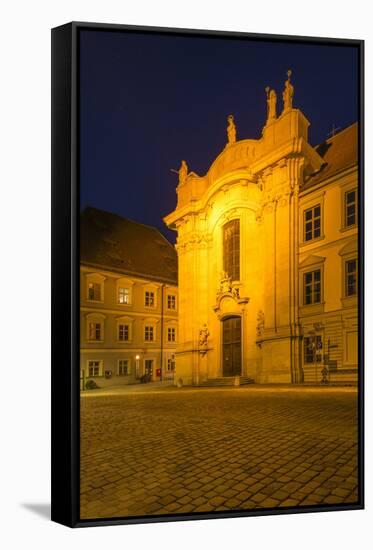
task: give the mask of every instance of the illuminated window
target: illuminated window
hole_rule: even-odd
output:
[[[304,363],[308,363],[321,362],[322,354],[317,352],[317,350],[320,350],[322,345],[322,339],[320,335],[316,335],[312,337],[304,337]]]
[[[121,304],[130,304],[130,288],[120,287],[118,289],[118,302]]]
[[[129,339],[129,325],[127,324],[119,324],[118,327],[118,339],[121,341],[128,341]]]
[[[176,329],[173,327],[169,327],[168,330],[168,342],[175,342],[176,340]]]
[[[174,295],[168,295],[167,298],[167,308],[173,310],[177,309],[176,308],[176,296]]]
[[[101,301],[101,283],[95,283],[91,282],[89,283],[88,284],[88,300],[95,301]]]
[[[316,304],[321,302],[321,270],[317,268],[317,270],[305,273],[304,272],[303,279],[304,286],[303,301],[304,305]]]
[[[345,208],[345,227],[349,227],[355,225],[357,222],[357,189],[346,191],[345,196],[344,204]]]
[[[88,339],[92,341],[100,341],[102,336],[102,327],[101,323],[97,322],[89,322],[88,327]]]
[[[127,359],[120,359],[122,360],[118,360],[118,367],[117,374],[120,376],[126,376],[130,375],[130,361]]]
[[[353,296],[357,295],[357,258],[345,261],[345,293],[346,297]]]
[[[223,227],[223,269],[232,280],[236,281],[240,279],[240,223],[237,219],[226,223]]]
[[[150,325],[146,325],[145,327],[145,331],[144,336],[146,342],[150,342],[154,341],[154,327]]]
[[[321,205],[317,205],[304,211],[304,240],[309,241],[317,238],[321,236]]]
[[[150,307],[154,307],[155,305],[155,295],[153,291],[145,291],[145,306]]]
[[[91,360],[89,361],[88,362],[88,375],[89,377],[100,376],[101,372],[101,367],[102,361],[96,360]]]

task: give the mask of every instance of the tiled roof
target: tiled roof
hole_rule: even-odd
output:
[[[138,223],[108,212],[91,207],[87,207],[80,215],[80,259],[81,263],[108,270],[172,284],[177,284],[177,254],[174,247],[156,228]]]
[[[315,148],[316,152],[323,158],[325,162],[320,171],[315,174],[310,176],[306,181],[303,188],[307,188],[322,182],[338,172],[356,164],[358,160],[358,123],[354,123]]]

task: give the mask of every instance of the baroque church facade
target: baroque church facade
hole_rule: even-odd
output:
[[[176,378],[186,384],[202,384],[211,379],[247,377],[258,383],[356,382],[358,367],[358,150],[357,124],[350,126],[315,148],[308,141],[309,122],[301,110],[293,107],[294,90],[289,70],[282,97],[282,111],[278,116],[276,91],[267,89],[267,119],[260,138],[237,140],[233,115],[228,116],[227,144],[203,177],[189,171],[185,160],[181,164],[177,189],[177,207],[163,219],[168,227],[177,231],[178,277],[178,341],[176,351]]]

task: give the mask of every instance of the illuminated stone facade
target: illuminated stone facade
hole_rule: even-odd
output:
[[[227,144],[203,177],[189,171],[184,160],[179,172],[177,208],[165,218],[166,224],[177,231],[177,247],[179,266],[179,336],[176,360],[176,375],[187,384],[200,384],[209,379],[239,375],[249,377],[260,383],[296,383],[318,381],[353,381],[357,375],[357,194],[358,179],[357,156],[357,126],[353,125],[315,148],[308,143],[309,122],[301,111],[293,107],[294,92],[289,71],[283,94],[283,109],[278,117],[276,92],[267,88],[267,120],[259,139],[236,140],[236,129],[233,115],[228,117]]]

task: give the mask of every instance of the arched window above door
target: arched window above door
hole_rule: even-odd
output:
[[[232,281],[240,281],[240,222],[237,218],[230,221],[223,226],[223,269]]]

